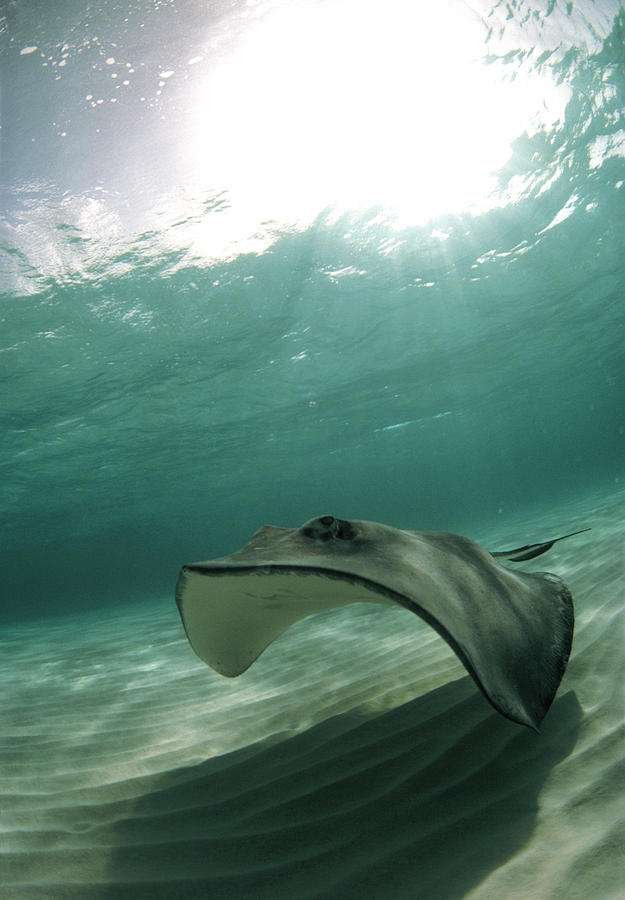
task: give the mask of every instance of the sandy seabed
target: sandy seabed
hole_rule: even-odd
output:
[[[195,658],[184,636],[173,600],[9,627],[0,631],[0,879],[2,900],[142,900],[248,900],[298,900],[302,898],[527,900],[625,897],[625,695],[625,552],[622,490],[545,511],[503,533],[468,535],[495,550],[591,525],[593,531],[557,545],[548,555],[523,567],[556,572],[570,585],[577,609],[573,657],[539,736],[494,712],[445,643],[428,626],[403,611],[363,605],[324,614],[295,625],[240,679],[222,679]]]

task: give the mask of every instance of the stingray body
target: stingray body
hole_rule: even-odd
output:
[[[501,565],[498,560],[521,561],[540,555],[561,538],[512,550],[490,553],[466,537],[449,533],[400,530],[375,522],[339,519],[326,514],[293,529],[270,526],[260,527],[247,545],[229,556],[183,566],[177,583],[176,598],[186,634],[196,654],[220,674],[233,677],[245,671],[271,642],[298,620],[324,610],[360,601],[402,606],[430,624],[450,645],[489,701],[502,715],[537,731],[557,691],[570,654],[574,624],[572,597],[567,587],[556,575],[513,571]]]

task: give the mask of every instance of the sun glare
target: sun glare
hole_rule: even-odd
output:
[[[484,65],[486,27],[464,4],[453,2],[428,3],[394,0],[382,4],[359,0],[336,0],[329,2],[291,3],[257,18],[229,56],[225,57],[193,97],[184,149],[187,172],[214,190],[227,190],[231,205],[230,224],[233,234],[252,233],[263,222],[308,224],[322,209],[360,209],[380,204],[395,210],[402,221],[421,225],[440,213],[468,210],[479,213],[493,205],[494,174],[509,157],[511,142],[521,134],[561,118],[568,95],[546,75],[517,73],[514,79],[504,78],[502,67]]]

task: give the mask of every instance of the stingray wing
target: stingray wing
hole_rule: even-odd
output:
[[[267,646],[297,621],[319,612],[355,602],[393,602],[374,588],[361,584],[355,576],[317,567],[288,565],[269,565],[254,567],[222,567],[205,563],[182,567],[176,590],[177,602],[188,639],[197,655],[218,673],[231,677],[241,674],[254,662]]]
[[[537,730],[558,688],[569,656],[573,631],[573,608],[569,590],[555,575],[513,572],[500,566],[491,554],[463,536],[442,533],[401,531],[378,523],[340,520],[327,516],[312,520],[297,530],[264,526],[244,548],[228,557],[184,566],[175,593],[185,629],[195,653],[221,674],[233,676],[245,671],[269,644],[295,622],[316,612],[354,602],[398,603],[428,622],[451,646],[492,705],[505,716]]]

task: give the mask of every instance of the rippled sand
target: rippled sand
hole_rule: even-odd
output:
[[[244,677],[222,679],[195,658],[182,632],[174,601],[4,629],[0,635],[2,698],[0,733],[0,880],[3,900],[134,898],[292,900],[299,898],[467,898],[521,900],[532,898],[614,898],[625,895],[624,661],[625,657],[623,495],[581,500],[515,525],[515,531],[469,535],[494,549],[590,525],[593,531],[561,544],[526,569],[555,571],[570,585],[576,604],[577,625],[572,660],[540,736],[495,714],[442,639],[406,612],[363,605],[325,614],[297,625],[270,648]]]

